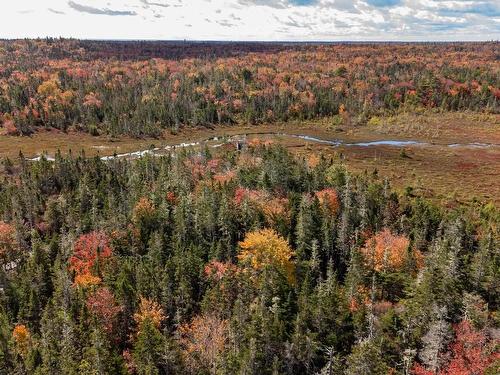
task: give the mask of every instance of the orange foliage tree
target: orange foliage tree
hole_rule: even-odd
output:
[[[287,198],[270,198],[261,204],[261,209],[264,214],[267,221],[268,225],[277,225],[280,221],[288,225],[290,221],[290,213],[288,207],[289,202]]]
[[[338,212],[340,204],[339,205],[339,200],[337,192],[333,188],[329,188],[316,192],[315,194],[319,201],[321,205],[327,209],[333,216]]]
[[[15,344],[16,350],[22,357],[26,356],[28,352],[31,339],[30,333],[27,327],[23,324],[17,324],[14,328],[12,335]]]
[[[149,321],[157,328],[159,328],[161,323],[166,319],[160,304],[152,300],[148,299],[144,297],[141,297],[138,311],[134,315],[134,320],[139,328],[139,331],[145,321]]]
[[[148,197],[141,197],[133,209],[133,221],[137,224],[141,222],[148,222],[154,217],[155,211],[153,204]]]
[[[99,267],[103,261],[112,256],[112,251],[109,243],[109,239],[104,232],[94,231],[80,236],[74,246],[73,256],[69,260],[70,266],[70,270],[75,272],[75,284],[83,286],[94,285],[100,283]]]
[[[211,374],[216,374],[220,356],[225,350],[228,339],[228,324],[227,320],[221,319],[214,315],[204,315],[195,317],[190,324],[182,325],[179,329],[181,336],[181,343],[184,348],[185,359],[188,366],[192,373],[200,373],[201,370],[207,367]]]
[[[366,241],[365,245],[361,250],[367,266],[376,271],[384,271],[401,269],[407,257],[407,252],[409,244],[409,240],[404,236],[399,236],[392,233],[386,228]]]
[[[234,199],[235,204],[240,205],[244,202],[248,202],[263,213],[269,226],[273,226],[280,222],[289,224],[290,218],[290,213],[288,208],[289,202],[287,198],[274,197],[265,191],[261,190],[253,190],[242,188],[236,188]]]
[[[15,230],[13,226],[0,220],[0,257],[2,257],[13,251],[14,249]]]
[[[146,197],[141,197],[133,209],[132,218],[133,222],[135,225],[137,230],[136,234],[145,245],[148,241],[151,231],[155,228],[156,209],[150,199]]]
[[[238,257],[239,261],[250,266],[257,271],[270,267],[274,268],[287,277],[288,281],[294,283],[294,276],[295,266],[292,258],[294,254],[286,240],[280,236],[272,229],[263,229],[248,233],[243,241],[239,243],[241,251]]]

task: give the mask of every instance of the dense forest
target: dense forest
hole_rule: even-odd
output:
[[[0,188],[0,373],[5,374],[378,374],[498,374],[500,370],[500,295],[499,212],[491,205],[444,209],[408,192],[399,196],[376,174],[350,175],[340,160],[327,157],[300,158],[280,146],[255,141],[242,151],[185,150],[163,157],[146,156],[137,160],[87,158],[82,155],[56,156],[55,161],[4,160]],[[59,77],[48,86],[63,93],[75,84],[79,86],[75,104],[91,85],[96,96],[103,95],[109,76],[92,72],[89,80]],[[76,111],[83,116],[113,116],[112,107],[125,91],[119,91],[115,99],[105,99],[101,109]],[[488,89],[472,96],[458,95],[456,100],[467,107],[477,99],[496,104]],[[124,81],[146,90],[145,82],[166,79],[167,75],[144,73],[140,82],[121,74]],[[20,94],[37,85],[42,79],[30,77],[15,91]],[[196,79],[181,75],[180,93]],[[130,93],[130,103],[138,104]]]
[[[248,123],[253,124],[331,117],[334,123],[363,124],[377,121],[377,116],[404,111],[422,111],[433,109],[448,111],[466,110],[498,114],[500,110],[499,42],[441,44],[437,43],[335,44],[132,42],[106,42],[59,39],[0,41],[0,131],[5,134],[28,135],[40,129],[58,129],[64,131],[83,131],[95,135],[162,136],[165,131],[175,132],[185,125],[208,126],[219,124]]]

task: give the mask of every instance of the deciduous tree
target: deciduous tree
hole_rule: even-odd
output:
[[[260,271],[268,267],[273,268],[280,272],[287,277],[288,281],[293,283],[295,278],[294,273],[295,267],[292,259],[294,254],[287,242],[272,229],[263,229],[248,233],[243,241],[239,243],[241,250],[238,257],[241,263],[246,264],[256,271]]]

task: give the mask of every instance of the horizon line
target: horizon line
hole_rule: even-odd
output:
[[[368,39],[364,40],[304,40],[274,40],[228,39],[190,39],[186,38],[182,39],[163,39],[117,38],[85,38],[54,36],[43,36],[38,37],[18,37],[14,38],[4,37],[0,37],[1,41],[39,40],[55,39],[60,40],[69,40],[107,42],[171,42],[204,43],[274,43],[297,44],[340,44],[345,43],[353,44],[366,43],[370,44],[397,43],[499,43],[500,39],[487,39],[465,40],[372,40]]]

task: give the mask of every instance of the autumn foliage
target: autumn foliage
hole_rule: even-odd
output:
[[[332,188],[328,188],[322,190],[315,193],[321,205],[325,207],[332,215],[334,215],[338,212],[339,208],[339,200],[337,192],[333,189]]]
[[[181,151],[169,156],[114,161],[59,154],[53,160],[2,162],[12,171],[1,177],[0,194],[0,226],[2,253],[0,264],[0,374],[14,374],[248,374],[317,374],[362,375],[410,374],[429,375],[430,368],[442,375],[492,375],[498,373],[498,325],[499,213],[492,202],[448,209],[415,193],[400,195],[378,176],[370,173],[352,174],[332,159],[323,157],[313,169],[300,157],[278,146],[236,150]],[[216,182],[215,176],[234,170],[231,180]],[[179,98],[184,83],[179,79]]]
[[[87,288],[95,286],[100,284],[101,282],[101,278],[97,276],[95,276],[90,273],[84,273],[82,274],[78,274],[75,276],[74,283],[75,286],[79,286],[85,288]]]
[[[133,221],[136,223],[149,222],[154,215],[155,209],[151,200],[146,197],[141,197],[133,209]]]
[[[409,241],[405,236],[399,236],[392,233],[387,229],[385,229],[366,241],[365,245],[361,250],[367,265],[376,271],[396,270],[402,268],[407,258],[407,256]]]
[[[97,268],[111,256],[112,252],[107,235],[103,232],[97,232],[95,231],[87,234],[81,235],[75,243],[73,254],[69,260],[70,270],[75,272],[75,284],[85,286],[98,284],[100,281],[100,276]]]
[[[5,119],[2,125],[4,130],[3,133],[7,135],[18,135],[18,131],[13,120],[9,119],[6,120]]]
[[[7,125],[19,134],[28,134],[45,126],[65,130],[69,127],[95,134],[103,133],[159,136],[167,128],[176,129],[181,125],[231,124],[240,122],[257,123],[307,119],[330,116],[346,125],[366,122],[371,115],[408,109],[440,108],[450,110],[498,111],[500,92],[494,43],[428,44],[355,45],[351,44],[330,45],[236,44],[225,46],[215,43],[177,45],[171,42],[154,42],[131,44],[63,40],[53,41],[0,41],[0,59],[4,68],[0,71],[0,111],[10,116]],[[258,140],[249,144],[254,147],[267,145]],[[219,58],[206,58],[215,54]]]
[[[204,315],[194,317],[191,323],[180,326],[181,344],[184,348],[186,361],[192,373],[200,373],[200,369],[204,368],[208,368],[211,373],[215,374],[219,358],[225,349],[228,339],[229,324],[227,320],[221,319],[214,315]]]
[[[220,281],[229,276],[230,277],[234,275],[239,271],[237,266],[231,263],[225,262],[221,262],[213,260],[204,267],[204,272],[206,277],[211,280]]]
[[[4,222],[0,220],[0,257],[2,257],[14,250],[15,229],[12,225]]]
[[[498,347],[500,340],[489,340],[485,333],[486,332],[475,329],[470,321],[464,320],[454,326],[455,339],[450,346],[451,357],[444,367],[436,373],[428,370],[417,362],[411,371],[415,375],[477,375],[484,374],[487,369],[491,366],[500,366],[500,351]]]
[[[276,197],[263,190],[257,190],[238,188],[235,191],[234,200],[235,204],[240,205],[245,202],[260,210],[266,219],[268,224],[271,226],[281,221],[287,223],[288,223],[289,219],[288,199],[284,197]]]
[[[88,297],[86,303],[87,307],[91,312],[97,318],[104,328],[107,333],[111,334],[119,314],[123,309],[123,307],[119,305],[111,292],[107,287],[101,287]]]
[[[150,322],[157,328],[159,328],[161,323],[166,319],[160,304],[150,299],[145,298],[141,296],[138,311],[134,315],[134,320],[139,328],[140,329],[141,325],[146,321]]]
[[[280,236],[272,229],[263,229],[248,233],[243,241],[239,243],[241,250],[238,256],[240,262],[247,264],[256,271],[260,271],[268,267],[271,267],[276,269],[286,276],[289,282],[294,282],[294,273],[295,267],[292,259],[294,254],[286,240]]]
[[[12,333],[12,337],[16,345],[16,349],[22,356],[26,356],[29,348],[31,337],[30,333],[27,327],[23,324],[17,324],[14,328]]]

